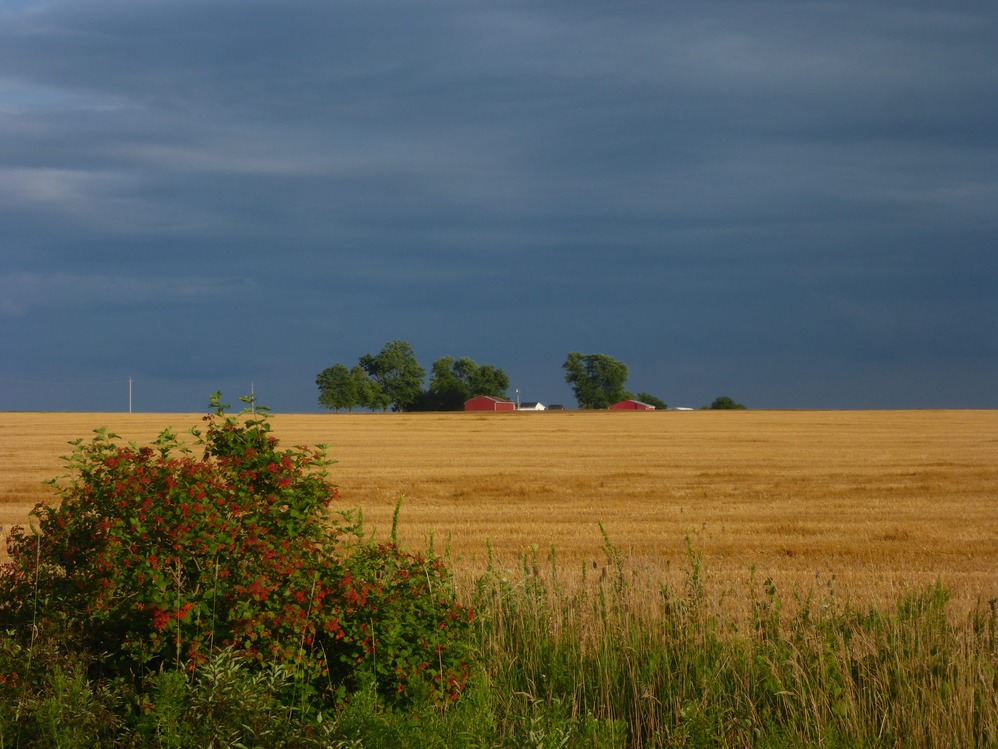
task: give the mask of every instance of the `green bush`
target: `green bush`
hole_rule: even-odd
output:
[[[223,649],[252,664],[287,669],[298,689],[297,699],[318,697],[328,704],[340,702],[361,683],[373,679],[382,697],[396,702],[426,697],[453,701],[463,691],[469,670],[466,643],[473,612],[457,604],[441,561],[412,555],[393,546],[364,543],[348,514],[327,511],[338,491],[329,483],[324,449],[282,449],[271,432],[266,409],[230,416],[215,394],[203,429],[192,429],[193,447],[188,447],[167,429],[150,447],[120,446],[117,436],[100,429],[90,441],[77,440],[68,462],[72,475],[53,483],[62,502],[35,508],[39,529],[15,529],[8,538],[9,563],[0,570],[0,625],[22,633],[25,646],[47,641],[58,649],[88,654],[90,675],[139,679],[162,669],[195,672]]]

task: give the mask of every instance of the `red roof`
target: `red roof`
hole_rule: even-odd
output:
[[[646,411],[651,410],[655,410],[655,406],[632,399],[624,400],[610,406],[609,410],[641,410]]]
[[[490,396],[481,395],[473,398],[465,402],[465,411],[515,411],[515,403],[509,400]]]

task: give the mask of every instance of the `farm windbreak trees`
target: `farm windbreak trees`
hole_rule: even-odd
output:
[[[197,454],[166,429],[150,447],[119,446],[116,436],[100,429],[90,441],[76,440],[68,479],[52,482],[62,499],[58,506],[36,506],[39,530],[14,529],[7,541],[11,561],[0,570],[0,625],[22,632],[28,647],[49,646],[89,654],[91,672],[111,676],[139,676],[164,669],[195,671],[218,651],[230,650],[254,664],[285,667],[311,693],[332,705],[360,684],[374,686],[384,697],[403,702],[412,698],[457,699],[468,677],[467,644],[473,612],[457,603],[443,562],[402,551],[394,544],[363,543],[348,513],[330,514],[327,509],[338,493],[328,480],[324,450],[280,449],[264,410],[228,416],[216,393],[204,429],[192,429]]]

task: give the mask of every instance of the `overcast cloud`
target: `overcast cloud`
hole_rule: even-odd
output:
[[[250,389],[277,411],[317,411],[315,374],[399,339],[411,342],[425,368],[442,355],[464,356],[505,368],[523,399],[574,404],[560,367],[569,351],[608,353],[630,365],[629,389],[654,393],[674,406],[700,406],[723,394],[757,408],[996,407],[998,398],[998,8],[994,3],[749,1],[563,2],[140,0],[0,1],[0,409],[123,410],[131,376],[137,411],[201,411],[216,388],[232,399]]]

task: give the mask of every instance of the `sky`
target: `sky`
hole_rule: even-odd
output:
[[[523,400],[575,405],[561,366],[570,351],[609,354],[629,365],[629,390],[654,394],[672,406],[699,407],[724,394],[752,408],[996,408],[998,393],[998,3],[904,0],[602,0],[0,0],[0,410],[202,412],[216,389],[230,402],[250,392],[276,412],[320,412],[315,376],[333,363],[349,365],[393,340],[409,341],[425,369],[448,354],[502,367]]]

